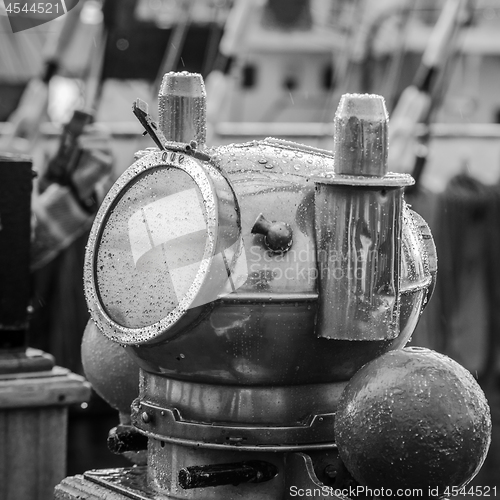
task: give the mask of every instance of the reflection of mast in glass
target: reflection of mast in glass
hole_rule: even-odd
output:
[[[235,285],[232,278],[231,271],[230,267],[225,254],[224,249],[223,251],[222,249],[221,254],[227,274],[228,281],[230,285],[233,292],[236,291]]]
[[[144,211],[143,207],[141,207],[141,212],[143,215],[143,221],[145,225],[148,235],[150,241],[151,247],[154,247],[154,244],[150,229],[148,224],[146,215]],[[165,254],[164,244],[162,244],[162,248],[163,252],[165,268],[166,274],[169,275],[169,271],[166,253]],[[178,300],[178,295],[177,298]]]
[[[128,222],[129,241],[135,267],[140,272],[167,272],[178,300],[187,292],[199,268],[204,253],[207,235],[204,215],[198,199],[196,189],[192,188],[171,195],[146,205],[132,215]]]

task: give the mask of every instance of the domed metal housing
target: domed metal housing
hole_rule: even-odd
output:
[[[335,450],[334,417],[342,389],[361,366],[386,352],[406,345],[434,286],[437,268],[435,249],[427,224],[404,203],[404,187],[414,182],[408,175],[387,173],[387,112],[380,96],[346,96],[336,116],[338,135],[334,153],[273,138],[247,143],[192,150],[199,145],[170,142],[191,137],[169,130],[183,124],[178,114],[170,118],[166,137],[155,137],[164,150],[142,152],[111,189],[98,212],[90,237],[85,262],[85,291],[92,319],[103,334],[125,350],[140,366],[139,397],[132,402],[132,425],[148,438],[148,480],[156,491],[169,495],[180,492],[177,475],[165,463],[190,468],[200,458],[205,465],[262,458],[283,471],[296,460],[297,471],[305,466],[294,452],[305,450],[328,454]],[[185,94],[175,96],[177,114],[186,110],[187,130],[204,130],[194,110],[204,108]],[[101,394],[106,398],[105,384],[99,384]],[[169,85],[175,87],[175,75],[170,75]],[[196,88],[193,99],[204,95]],[[105,370],[93,379],[106,377]]]

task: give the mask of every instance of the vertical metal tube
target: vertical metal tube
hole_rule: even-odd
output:
[[[371,176],[384,176],[387,172],[388,142],[388,114],[383,97],[370,94],[344,94],[341,99],[334,120],[334,142],[335,170],[336,174]]]
[[[335,116],[334,159],[334,176],[316,179],[315,216],[316,245],[319,286],[319,305],[317,323],[317,334],[322,337],[346,340],[384,340],[399,336],[399,269],[400,265],[403,192],[402,186],[408,183],[408,178],[401,179],[387,173],[387,136],[388,116],[383,98],[375,95],[346,94],[342,98]]]
[[[159,126],[168,141],[188,143],[194,140],[199,147],[204,147],[206,140],[206,95],[205,86],[201,75],[185,72],[169,72],[164,75],[159,94]]]
[[[397,337],[399,333],[399,275],[402,202],[401,189],[369,189],[340,185],[318,184],[316,194],[317,265],[319,273],[320,303],[317,327],[319,336],[335,339],[354,340],[383,340]]]
[[[30,255],[31,221],[32,162],[29,157],[0,154],[0,349],[24,348],[26,343],[26,335],[28,327],[28,309],[30,298]]]

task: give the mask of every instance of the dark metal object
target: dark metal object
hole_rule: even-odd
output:
[[[182,498],[210,500],[243,498],[247,500],[259,500],[266,499],[270,500],[287,498],[283,474],[288,453],[270,453],[266,450],[246,451],[238,448],[226,449],[218,449],[194,447],[165,442],[159,439],[150,438],[148,445],[148,482],[160,493],[166,498]],[[238,485],[228,484],[220,484],[216,487],[185,489],[180,485],[179,470],[197,465],[228,464],[242,464],[250,461],[262,461],[273,464],[279,471],[279,475],[275,480],[250,484],[242,483]]]
[[[115,454],[121,454],[130,451],[141,451],[147,449],[147,437],[137,431],[135,427],[128,425],[120,425],[111,429],[108,435],[107,442],[108,449]]]
[[[30,300],[30,253],[31,219],[32,165],[30,157],[2,154],[0,158],[0,349],[9,349],[25,347],[29,316],[28,308]]]
[[[158,129],[157,125],[150,116],[148,112],[148,104],[142,100],[138,98],[133,104],[132,110],[134,114],[145,129],[144,135],[147,133],[160,149],[165,149],[166,139],[163,134],[161,130]]]
[[[334,464],[330,464],[326,466],[324,470],[324,474],[329,478],[331,479],[335,479],[336,478],[338,473],[337,469]]]
[[[232,485],[237,485],[243,483],[259,483],[268,481],[274,478],[278,473],[278,469],[274,464],[263,461],[247,461],[247,462],[223,464],[215,464],[200,466],[193,466],[184,468],[179,471],[179,485],[185,489],[202,488],[211,486]]]
[[[32,309],[30,305],[31,294],[30,263],[31,229],[31,202],[33,171],[31,158],[27,156],[0,154],[0,376],[5,377],[13,374],[51,370],[54,365],[53,357],[40,351],[26,348],[30,316]]]
[[[289,224],[283,222],[269,221],[261,214],[260,214],[251,230],[251,234],[261,234],[265,236],[265,245],[272,251],[278,253],[283,253],[287,251],[291,248],[293,240],[293,231]]]

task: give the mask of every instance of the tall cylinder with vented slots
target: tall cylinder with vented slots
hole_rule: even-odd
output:
[[[316,179],[315,208],[316,256],[320,292],[317,331],[318,336],[340,340],[384,340],[396,338],[399,334],[399,288],[403,199],[403,186],[409,182],[407,178],[387,173],[387,130],[388,116],[383,97],[374,95],[345,94],[342,98],[335,116],[334,173]]]

